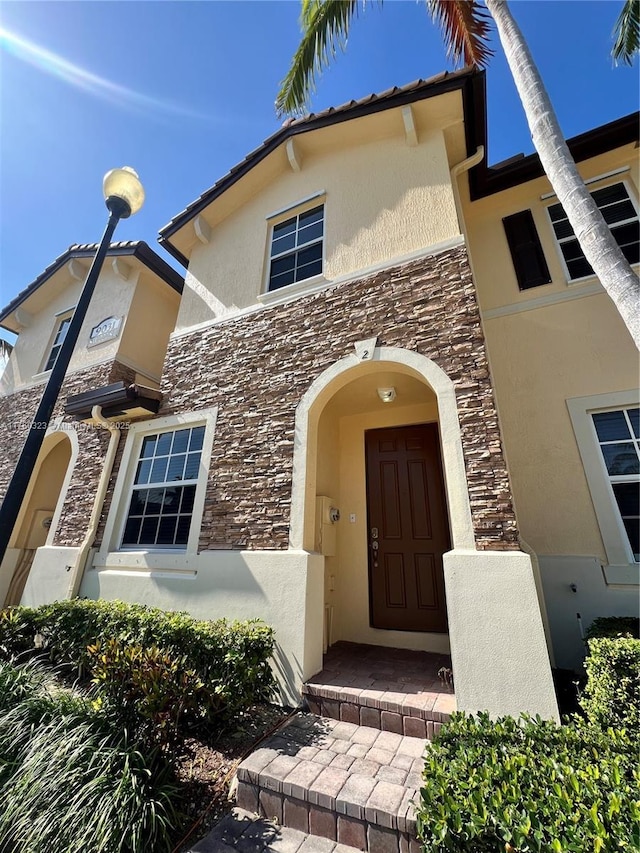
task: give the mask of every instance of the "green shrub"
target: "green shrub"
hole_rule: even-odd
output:
[[[506,717],[492,722],[486,714],[470,717],[456,713],[428,749],[418,809],[418,833],[428,853],[473,853],[507,851],[548,853],[629,851],[639,844],[640,803],[638,799],[640,772],[637,766],[637,742],[624,732],[602,732],[583,723],[563,727],[537,718],[522,717],[519,721]]]
[[[143,743],[169,746],[175,742],[185,721],[212,716],[221,704],[216,695],[208,692],[194,670],[188,669],[185,659],[176,659],[154,646],[146,648],[124,644],[112,639],[88,647],[93,682],[97,688],[100,706],[104,713],[120,723],[130,734]]]
[[[606,637],[610,638],[621,637],[627,637],[640,638],[640,618],[635,616],[619,616],[615,617],[600,617],[595,619],[589,627],[586,633],[586,639],[601,638]]]
[[[240,623],[221,620],[213,622],[199,621],[182,612],[169,612],[140,605],[100,600],[75,600],[54,603],[34,609],[20,607],[3,611],[0,615],[0,650],[5,657],[27,653],[34,648],[34,637],[38,635],[43,639],[50,661],[75,667],[85,678],[89,672],[90,658],[89,647],[112,640],[124,645],[158,648],[195,673],[214,700],[208,709],[212,714],[229,716],[253,704],[271,698],[274,682],[268,661],[273,651],[274,638],[272,629],[258,620]]]
[[[587,683],[580,703],[589,721],[603,730],[610,728],[625,728],[637,738],[640,733],[640,640],[629,637],[613,638],[598,638],[588,641],[589,653],[585,661],[585,666],[587,673]]]
[[[144,754],[129,745],[121,732],[113,732],[86,701],[65,691],[56,692],[49,674],[33,666],[24,668],[0,662],[0,685],[8,688],[0,697],[0,850],[30,853],[76,853],[101,850],[105,853],[140,853],[151,850],[161,853],[172,849],[171,836],[180,821],[175,806],[177,792],[170,770],[159,752]],[[27,683],[30,688],[26,696],[23,688]]]

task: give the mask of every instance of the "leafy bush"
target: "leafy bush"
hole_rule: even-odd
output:
[[[625,728],[637,738],[640,733],[640,640],[629,637],[622,637],[614,639],[604,637],[589,640],[589,653],[585,661],[585,666],[587,673],[587,683],[580,703],[589,721],[603,730],[610,728]]]
[[[586,633],[586,639],[600,638],[607,637],[611,638],[620,637],[627,637],[640,638],[640,618],[635,616],[620,616],[616,617],[599,617],[594,620],[589,627]]]
[[[0,683],[5,689],[0,696],[0,850],[34,853],[77,853],[100,850],[104,853],[142,853],[149,850],[161,852],[172,850],[171,834],[179,819],[173,804],[176,794],[170,770],[158,753],[145,755],[130,746],[122,735],[109,730],[87,701],[64,692],[53,693],[49,674],[33,666],[24,668],[0,662]]]
[[[209,694],[194,670],[188,669],[185,659],[175,659],[155,646],[147,647],[125,645],[115,639],[88,647],[93,682],[98,688],[100,706],[104,712],[123,725],[140,742],[167,746],[174,742],[185,719],[210,716],[219,704],[216,694]]]
[[[72,600],[47,605],[34,609],[20,607],[0,612],[0,650],[5,657],[27,653],[34,648],[34,637],[41,637],[51,661],[76,667],[79,673],[86,676],[92,661],[88,647],[114,640],[120,644],[145,648],[156,647],[195,673],[210,696],[215,697],[208,709],[211,714],[230,714],[271,697],[274,681],[268,661],[273,651],[273,629],[257,620],[242,623],[220,620],[215,622],[199,621],[182,612],[169,612],[140,605],[100,600]]]
[[[418,833],[428,853],[476,853],[501,851],[551,853],[617,851],[636,849],[639,842],[640,803],[638,797],[640,774],[636,760],[637,742],[625,732],[602,732],[583,723],[561,727],[552,722],[523,717],[518,721],[509,716],[492,722],[486,714],[470,717],[456,713],[427,751],[418,811]]]

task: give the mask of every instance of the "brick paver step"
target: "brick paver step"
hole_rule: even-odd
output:
[[[240,807],[274,819],[286,826],[373,853],[408,853],[415,846],[415,818],[413,804],[420,786],[426,740],[299,712],[239,765],[237,801]]]
[[[209,834],[191,848],[189,853],[357,853],[354,849],[322,837],[314,836],[286,827],[239,808],[235,808],[218,823]]]
[[[307,707],[313,714],[430,740],[456,709],[455,695],[449,681],[451,662],[447,655],[377,647],[340,642],[330,648],[324,659],[324,669],[308,680],[301,690]]]

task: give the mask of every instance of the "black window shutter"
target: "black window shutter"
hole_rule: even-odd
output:
[[[549,283],[551,280],[545,258],[532,215],[531,210],[525,210],[502,219],[515,270],[519,288],[523,290]]]

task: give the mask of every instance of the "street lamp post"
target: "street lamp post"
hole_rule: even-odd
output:
[[[70,361],[113,234],[120,219],[129,217],[140,209],[144,201],[144,190],[136,172],[128,166],[108,172],[103,181],[103,191],[109,214],[108,222],[97,251],[92,263],[65,337],[49,376],[45,389],[35,414],[13,475],[0,508],[0,565],[4,557],[21,507]]]

